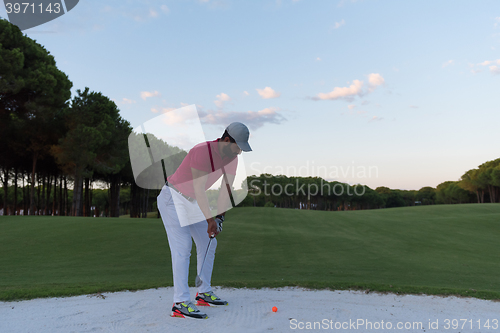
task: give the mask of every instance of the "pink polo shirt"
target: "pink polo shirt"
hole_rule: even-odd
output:
[[[209,141],[198,144],[191,149],[178,168],[175,173],[167,178],[168,182],[185,195],[194,198],[193,177],[191,169],[192,168],[203,171],[208,172],[208,178],[204,189],[207,190],[222,176],[222,166],[227,174],[236,175],[237,164],[238,160],[237,157],[233,158],[227,157],[222,158],[219,151],[217,139],[213,141]],[[216,171],[213,171],[209,152],[207,142],[210,144],[214,169]]]

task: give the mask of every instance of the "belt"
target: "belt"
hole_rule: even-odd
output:
[[[176,192],[178,193],[186,199],[191,202],[194,202],[195,200],[195,199],[185,195],[173,186],[173,185],[168,183],[168,180],[165,185],[172,189]]]

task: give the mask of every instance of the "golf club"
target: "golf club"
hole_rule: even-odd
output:
[[[196,277],[195,282],[195,286],[198,287],[203,283],[203,282],[200,276],[202,272],[203,268],[208,252],[208,251],[210,247],[211,242],[214,237],[210,237],[210,238],[206,251],[199,274]]]

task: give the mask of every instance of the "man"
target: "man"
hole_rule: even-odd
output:
[[[207,315],[198,310],[196,306],[216,306],[229,304],[213,293],[211,289],[211,279],[217,243],[215,236],[221,232],[226,210],[231,207],[230,188],[233,184],[237,166],[237,156],[243,151],[251,151],[248,141],[249,135],[249,129],[243,124],[235,121],[227,127],[222,137],[216,140],[200,143],[191,149],[175,173],[168,178],[158,197],[158,206],[166,231],[171,252],[174,286],[174,303],[172,309],[172,317],[206,319]],[[196,305],[191,302],[188,284],[189,263],[192,245],[192,238],[195,242],[197,253],[197,269],[202,282],[195,297]],[[214,220],[205,192],[222,176],[222,182],[217,204],[217,214]]]

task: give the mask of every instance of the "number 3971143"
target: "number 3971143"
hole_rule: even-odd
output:
[[[5,3],[7,14],[13,13],[17,14],[21,13],[26,14],[30,13],[34,14],[41,13],[39,14],[46,13],[53,13],[57,14],[61,12],[61,4],[57,2],[55,3],[50,3],[47,5],[42,4],[36,5],[33,3],[25,2],[27,3]]]

